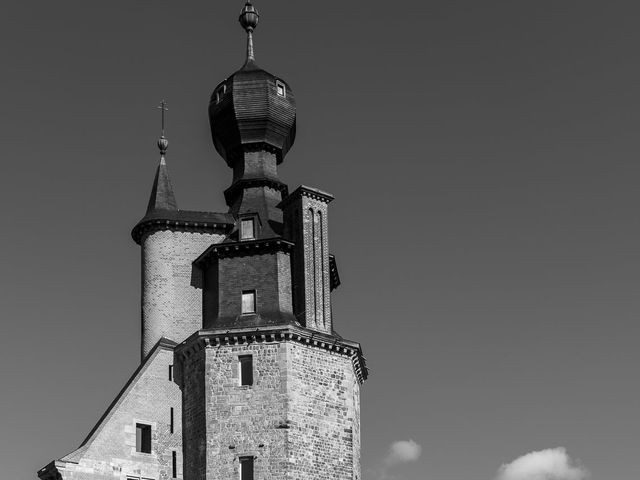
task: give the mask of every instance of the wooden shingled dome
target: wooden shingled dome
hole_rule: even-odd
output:
[[[283,80],[258,67],[253,60],[249,59],[242,68],[216,87],[212,94],[209,106],[209,116],[214,147],[230,166],[247,151],[264,149],[276,153],[277,162],[281,163],[285,155],[294,143],[296,130],[296,113],[295,98],[289,85]]]

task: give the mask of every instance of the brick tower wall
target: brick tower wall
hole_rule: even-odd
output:
[[[294,312],[297,318],[308,328],[331,334],[333,330],[331,307],[329,267],[328,214],[328,207],[327,202],[300,193],[300,188],[290,195],[284,208],[285,226],[285,236],[296,244],[293,259],[294,294]]]
[[[142,240],[142,359],[146,356],[162,336],[179,343],[202,327],[202,282],[197,269],[193,269],[192,262],[210,245],[222,241],[224,235],[205,233],[162,230],[146,234]]]

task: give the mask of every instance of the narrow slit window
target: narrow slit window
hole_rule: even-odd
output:
[[[251,456],[239,457],[239,480],[254,480],[254,458]]]
[[[173,365],[169,365],[168,370],[168,377],[169,381],[173,381]]]
[[[256,290],[246,290],[242,292],[242,299],[241,314],[252,314],[256,312]]]
[[[276,87],[277,93],[279,96],[286,97],[286,87],[284,83],[278,80],[276,82]]]
[[[177,453],[174,449],[174,451],[172,451],[172,478],[177,478]]]
[[[136,423],[136,451],[143,453],[151,453],[151,425],[139,423]]]
[[[255,225],[254,218],[246,218],[241,220],[241,240],[248,240],[255,239]]]
[[[239,384],[242,386],[249,385],[253,385],[253,359],[251,355],[243,355],[238,357],[239,363]]]
[[[220,103],[226,92],[226,85],[221,85],[216,91],[216,103]]]
[[[174,433],[174,409],[172,406],[170,409],[170,433]]]

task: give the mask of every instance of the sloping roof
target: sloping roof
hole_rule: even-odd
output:
[[[177,343],[171,340],[162,337],[154,347],[136,370],[96,424],[81,444],[79,448],[61,458],[60,461],[65,462],[78,463],[93,441],[107,423],[113,414],[142,375],[150,364],[152,360],[160,349],[173,350]]]
[[[156,210],[177,210],[177,204],[169,176],[165,159],[163,155],[157,169],[147,209],[147,214],[148,214]]]

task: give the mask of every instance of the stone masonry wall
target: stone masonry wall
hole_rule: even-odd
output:
[[[174,382],[169,380],[169,366],[173,361],[173,351],[168,349],[159,349],[142,370],[138,378],[122,396],[86,445],[60,460],[64,467],[58,469],[63,480],[127,480],[127,478],[140,478],[158,480],[168,480],[172,478],[172,452],[177,451],[177,478],[182,478],[182,452],[181,405],[180,390]],[[144,423],[152,426],[152,452],[149,454],[136,451],[136,423]],[[174,407],[174,430],[170,431],[170,407]]]
[[[309,480],[360,480],[360,465],[359,384],[354,372],[351,358],[344,355],[318,349],[310,346],[289,342],[287,346],[287,366],[288,418],[291,424],[288,441],[288,460],[291,468],[289,477]]]
[[[205,413],[205,374],[206,362],[205,351],[202,350],[183,362],[183,370],[177,373],[181,376],[178,380],[182,387],[183,411],[182,423],[184,427],[184,478],[192,480],[204,480],[206,476],[207,428]]]
[[[224,235],[204,233],[163,230],[150,232],[142,240],[142,356],[143,359],[162,336],[179,343],[202,327],[202,300],[201,279],[198,271],[193,269],[192,262],[210,245],[222,241]]]
[[[254,456],[255,478],[261,480],[280,480],[284,478],[311,480],[360,480],[359,423],[359,385],[354,373],[351,359],[344,355],[289,341],[271,343],[213,346],[206,348],[185,361],[183,389],[186,463],[185,480],[233,480],[238,478],[239,456]],[[253,355],[254,383],[250,386],[240,386],[238,360],[239,355]],[[202,465],[202,452],[206,448],[206,466]],[[201,398],[202,408],[197,407],[195,398]],[[191,437],[190,429],[201,433]]]
[[[242,456],[255,456],[254,470],[256,479],[283,479],[287,470],[285,449],[287,429],[283,428],[286,424],[286,408],[288,400],[286,386],[286,350],[282,343],[239,346],[213,347],[206,349],[205,387],[206,391],[206,424],[208,433],[206,479],[229,480],[238,478],[238,458]],[[254,384],[250,386],[240,386],[238,355],[253,355]]]

